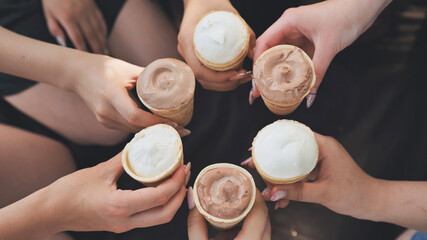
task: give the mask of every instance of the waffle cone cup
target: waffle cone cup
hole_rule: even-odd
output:
[[[290,178],[280,178],[274,177],[268,174],[264,171],[261,168],[255,157],[254,150],[255,149],[254,144],[252,144],[252,148],[251,153],[253,162],[257,171],[263,179],[266,184],[270,186],[281,185],[286,184],[290,184],[298,182],[307,178],[310,173],[302,174],[302,175]],[[318,157],[319,151],[317,151],[317,154],[316,161],[311,171],[313,171],[318,162]],[[311,132],[311,129],[305,125],[293,120],[286,120],[288,121],[292,121],[305,127],[305,128],[309,128]],[[258,133],[257,135],[263,130],[262,128]],[[256,136],[253,141],[253,142],[254,143],[257,136]],[[277,120],[280,121],[282,120]]]
[[[254,204],[256,196],[256,188],[255,183],[251,174],[243,168],[233,164],[227,163],[216,163],[218,164],[213,164],[206,167],[200,172],[195,181],[193,188],[193,194],[195,205],[197,209],[212,226],[220,230],[225,230],[230,229],[234,227],[240,223],[248,214],[252,208]],[[230,219],[224,219],[213,216],[206,212],[201,205],[199,199],[197,191],[198,183],[200,178],[203,174],[209,170],[214,169],[220,167],[231,168],[239,170],[241,172],[250,179],[252,187],[252,194],[251,199],[248,206],[244,212],[240,215],[234,218]]]
[[[193,115],[194,101],[194,94],[193,96],[190,100],[183,104],[175,108],[169,109],[157,109],[152,107],[147,103],[143,100],[139,93],[138,92],[138,96],[141,102],[153,113],[157,115],[168,119],[182,126],[186,126],[191,120]]]
[[[295,111],[304,99],[309,93],[312,88],[313,88],[316,81],[316,76],[313,63],[310,57],[303,51],[302,51],[305,59],[309,62],[313,72],[312,76],[312,80],[309,88],[307,92],[303,95],[301,97],[298,101],[286,102],[281,102],[270,99],[261,91],[260,92],[262,98],[265,104],[270,111],[278,115],[287,115]],[[260,57],[256,61],[255,65],[265,56],[270,52],[277,49],[286,49],[293,48],[296,46],[288,45],[278,45],[271,48],[262,53]],[[256,80],[254,85],[258,85]],[[257,86],[255,86],[259,89],[261,89]]]
[[[129,162],[128,155],[131,144],[127,143],[122,153],[122,164],[124,169],[129,176],[146,186],[155,187],[167,179],[174,174],[174,173],[179,167],[183,165],[183,148],[181,143],[179,147],[179,151],[172,165],[165,170],[161,173],[155,176],[147,177],[140,176],[135,173],[131,166]],[[178,133],[176,132],[178,138],[181,139]],[[134,141],[135,138],[130,141]],[[151,127],[145,128],[147,129]]]
[[[234,14],[239,17],[239,18],[244,24],[246,28],[247,32],[247,39],[245,47],[237,57],[230,61],[225,63],[215,63],[204,59],[196,49],[194,43],[193,46],[196,55],[201,63],[208,68],[216,71],[220,71],[235,70],[242,68],[243,62],[247,54],[249,49],[250,35],[249,27],[245,21],[240,15],[233,13]],[[205,17],[207,15],[217,11],[211,11],[207,13],[199,20],[199,21]]]

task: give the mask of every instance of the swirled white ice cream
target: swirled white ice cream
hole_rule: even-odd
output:
[[[253,156],[256,162],[263,172],[271,177],[281,179],[290,179],[309,174],[314,168],[317,162],[318,154],[318,146],[313,133],[307,126],[292,120],[279,120],[263,128],[257,135],[253,143]]]
[[[154,177],[165,172],[172,168],[181,158],[182,154],[182,145],[180,137],[174,128],[168,125],[162,124],[158,124],[144,129],[135,135],[135,137],[128,144],[125,149],[129,166],[133,173],[141,177],[147,178]]]
[[[230,12],[224,11],[215,11],[204,16],[196,26],[193,40],[195,49],[200,56],[209,62],[222,64],[227,63],[239,57],[246,47],[249,37],[249,35],[246,24],[240,17]]]

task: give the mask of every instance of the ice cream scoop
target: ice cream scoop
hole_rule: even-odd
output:
[[[225,71],[231,69],[238,69],[242,64],[244,59],[248,53],[250,36],[247,24],[240,16],[234,13],[226,11],[213,11],[208,13],[200,20],[195,29],[193,39],[194,49],[197,56],[203,65],[211,69],[219,71]]]
[[[159,59],[149,64],[141,74],[137,81],[137,90],[138,96],[142,103],[154,113],[169,119],[183,126],[187,125],[192,118],[193,110],[193,104],[195,85],[195,77],[190,67],[180,60],[169,58]]]
[[[250,174],[244,169],[236,165],[225,163],[220,163],[208,166],[200,172],[195,182],[193,190],[195,204],[200,213],[214,226],[220,229],[228,229],[233,227],[243,220],[249,212],[254,204],[256,191],[254,180]]]
[[[289,45],[279,45],[265,51],[257,60],[254,66],[253,73],[254,81],[267,107],[273,112],[280,115],[288,114],[294,111],[309,92],[314,85],[316,79],[313,64],[308,55],[301,49],[295,46]]]
[[[313,133],[310,128],[298,122],[290,120],[280,120],[268,125],[258,132],[252,143],[252,158],[258,172],[268,184],[272,185],[281,184],[287,184],[299,181],[307,177],[310,172],[315,168],[318,160],[318,146]]]
[[[147,186],[153,186],[157,185],[174,173],[177,168],[183,164],[183,156],[181,139],[177,131],[171,126],[164,124],[158,124],[144,129],[135,135],[134,137],[125,147],[122,154],[122,163],[125,170],[131,177]]]

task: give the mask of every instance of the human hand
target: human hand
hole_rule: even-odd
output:
[[[317,176],[313,182],[299,182],[285,185],[269,186],[262,192],[263,198],[269,201],[277,201],[275,208],[284,208],[289,204],[289,200],[316,203],[320,204],[338,213],[360,218],[366,215],[374,205],[375,191],[379,181],[365,173],[356,163],[340,143],[333,138],[325,136],[315,133],[315,137],[319,147],[319,164],[314,171]],[[249,160],[246,164],[253,167],[253,162]]]
[[[311,92],[307,97],[307,107],[310,107],[315,98],[317,90],[321,83],[329,65],[336,54],[354,42],[364,31],[370,27],[380,13],[391,0],[382,0],[378,1],[364,0],[358,1],[336,0],[325,1],[315,4],[303,6],[286,10],[280,18],[272,25],[257,39],[254,54],[254,63],[264,51],[274,46],[281,44],[289,44],[298,46],[306,52],[313,60],[316,76],[316,82]],[[261,96],[254,84],[250,94],[250,103],[256,98]]]
[[[93,52],[100,54],[108,54],[106,35],[107,35],[107,30],[106,23],[102,14],[93,0],[42,0],[42,4],[49,31],[57,40],[60,45],[66,46],[65,35],[62,29],[64,29],[76,48],[87,52],[86,41]]]
[[[47,193],[52,195],[48,198],[52,203],[52,207],[58,218],[56,222],[62,226],[62,230],[85,231],[110,231],[118,233],[127,231],[136,228],[147,227],[162,224],[171,221],[176,212],[181,205],[186,193],[186,185],[190,176],[190,164],[181,167],[175,172],[173,176],[156,187],[148,187],[135,190],[125,190],[117,189],[117,180],[123,172],[120,153],[108,161],[101,163],[94,167],[77,171],[58,180],[48,187]]]
[[[221,11],[219,10],[232,12],[238,14],[238,13],[228,0],[205,1],[197,0],[188,0],[184,2],[184,15],[178,36],[178,51],[192,69],[199,83],[206,89],[218,91],[229,91],[250,80],[247,78],[242,78],[237,74],[244,74],[247,70],[230,70],[221,72],[212,70],[204,66],[199,60],[194,52],[193,37],[195,28],[200,19],[207,13],[214,10]],[[253,49],[255,42],[255,35],[250,28],[250,45],[249,49]],[[251,50],[249,54],[253,53]]]
[[[268,209],[258,189],[257,191],[256,199],[252,209],[244,220],[242,229],[233,229],[220,232],[213,240],[230,239],[260,240],[271,239],[271,227],[268,213]],[[208,239],[208,231],[205,219],[199,212],[195,206],[191,187],[190,187],[187,194],[188,204],[190,210],[188,218],[188,234],[189,240],[195,240]]]
[[[80,96],[94,113],[98,121],[107,127],[129,132],[137,132],[145,127],[160,123],[165,123],[175,127],[181,136],[189,135],[189,131],[166,119],[142,110],[137,105],[129,95],[128,90],[133,89],[140,74],[145,69],[120,60],[106,56],[88,54],[82,55],[80,54],[75,62],[77,66],[71,66],[70,73],[69,88]],[[74,69],[79,69],[78,72]]]

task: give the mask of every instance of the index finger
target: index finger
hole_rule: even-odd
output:
[[[249,240],[253,239],[256,240],[263,239],[264,231],[266,230],[266,226],[268,219],[268,209],[263,199],[261,194],[257,188],[255,204],[245,219],[241,230],[235,239],[238,240]]]

